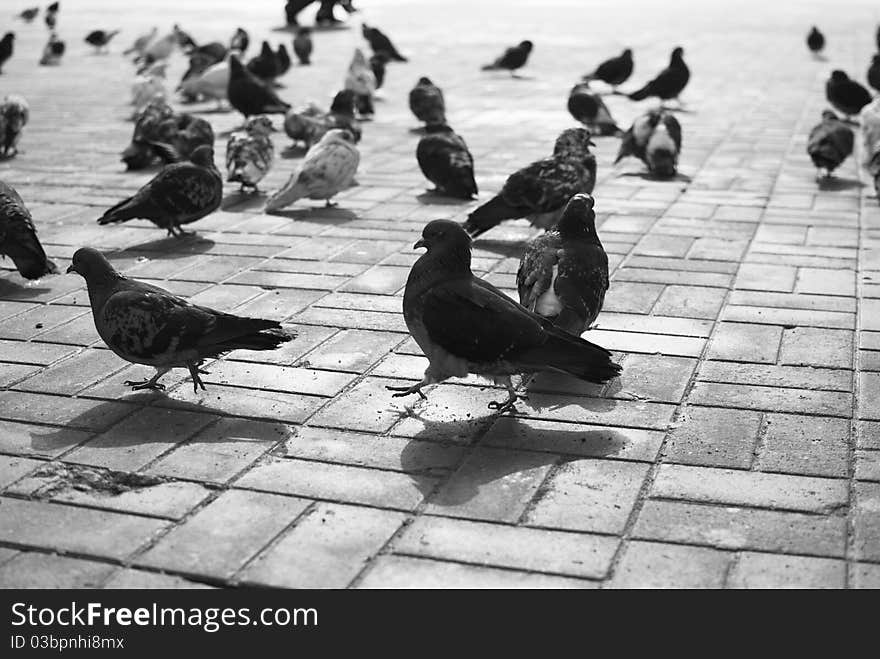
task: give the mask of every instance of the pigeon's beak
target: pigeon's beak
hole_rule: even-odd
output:
[[[424,239],[425,238],[421,238],[413,245],[413,249],[417,249],[423,247],[427,248],[427,244]]]
[[[71,264],[66,270],[66,274],[76,273],[79,274],[77,270],[76,269],[75,265]]]
[[[594,147],[596,146],[595,142],[592,141],[592,139],[588,139],[587,142],[588,145]]]

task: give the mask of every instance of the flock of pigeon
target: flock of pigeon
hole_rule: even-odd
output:
[[[582,126],[565,130],[557,137],[551,154],[512,173],[496,195],[473,210],[463,224],[447,220],[430,221],[416,245],[427,250],[412,267],[402,300],[406,326],[430,362],[421,383],[391,388],[397,397],[422,392],[423,386],[474,373],[507,387],[508,399],[489,405],[503,413],[513,408],[518,397],[511,376],[549,370],[569,374],[588,382],[605,383],[621,372],[608,351],[582,338],[600,314],[609,284],[608,258],[596,231],[593,192],[597,175],[592,136],[613,136],[621,138],[617,161],[631,155],[642,160],[653,178],[675,177],[682,140],[682,126],[664,102],[677,99],[691,78],[680,47],[673,49],[668,66],[640,89],[625,95],[633,101],[658,97],[660,105],[637,118],[626,132],[620,130],[593,84],[600,80],[612,95],[634,72],[631,49],[603,62],[570,89],[567,109]],[[361,31],[373,54],[368,59],[358,47],[330,108],[293,107],[279,96],[277,80],[293,63],[283,43],[275,50],[264,40],[258,54],[246,60],[250,40],[247,31],[238,27],[229,42],[198,43],[177,25],[163,37],[155,27],[124,50],[138,68],[132,90],[134,131],[121,159],[131,171],[161,165],[160,171],[135,194],[108,209],[97,221],[101,225],[145,218],[177,238],[187,233],[182,228],[216,211],[222,203],[224,178],[214,161],[214,132],[209,121],[171,107],[165,77],[166,60],[178,48],[189,56],[189,67],[175,90],[187,101],[213,101],[241,113],[245,124],[229,136],[226,151],[226,180],[254,193],[274,162],[272,114],[283,114],[283,131],[308,150],[286,185],[268,195],[264,210],[272,213],[305,198],[326,201],[352,185],[359,164],[362,123],[376,113],[372,98],[384,80],[388,63],[407,61],[383,32],[364,23]],[[159,380],[170,368],[187,367],[197,392],[204,361],[235,349],[272,350],[295,335],[274,321],[241,317],[198,306],[159,288],[124,276],[98,251],[84,246],[75,253],[68,270],[85,278],[97,333],[123,360],[155,367],[156,375],[142,382],[125,382],[134,389],[164,389]],[[448,125],[443,90],[423,76],[409,94],[409,107],[425,128],[416,150],[417,163],[438,194],[469,200],[478,195],[472,156],[463,138]],[[525,245],[517,275],[519,303],[471,272],[471,240],[506,220],[523,218],[546,231]],[[0,181],[0,253],[9,256],[23,276],[32,280],[58,271],[40,246],[30,213],[16,190]],[[880,107],[859,84],[836,70],[826,86],[829,101],[848,117],[862,112],[863,130],[871,133],[870,165],[880,171]],[[808,151],[816,165],[830,172],[853,150],[853,130],[829,110],[811,134]],[[10,94],[0,107],[0,133],[4,155],[13,157],[29,112],[26,100]],[[287,2],[287,20],[297,30],[292,49],[301,65],[309,65],[313,52],[312,31],[295,23],[296,12],[309,3]],[[508,70],[513,77],[527,63],[534,44],[523,40],[482,70]],[[45,13],[53,59],[42,64],[59,64],[65,48],[55,30],[60,5],[56,1]],[[99,51],[105,50],[118,31],[94,30],[85,40]],[[14,34],[0,42],[0,68],[12,55]],[[814,29],[807,41],[814,53],[824,48],[824,38]],[[878,55],[867,77],[873,86],[880,74]],[[37,8],[21,13],[22,20],[33,21]]]
[[[852,79],[842,70],[834,69],[826,83],[826,98],[833,108],[845,116],[842,120],[833,110],[822,111],[822,121],[812,129],[808,137],[807,152],[818,171],[825,170],[827,177],[853,153],[855,136],[852,125],[860,126],[863,138],[864,165],[873,178],[875,190],[880,199],[880,97],[873,99],[871,93],[857,81]],[[876,91],[880,91],[880,26],[875,35],[878,53],[874,55],[866,76],[868,84]],[[821,58],[826,45],[825,35],[814,25],[807,36],[807,46],[816,58]],[[858,123],[852,119],[855,115],[859,118]]]

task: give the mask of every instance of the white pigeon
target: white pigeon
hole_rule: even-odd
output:
[[[872,159],[880,150],[880,98],[877,98],[863,108],[860,113],[859,118],[859,122],[861,126],[863,141],[864,166],[870,170],[874,176],[879,172],[873,170],[877,167],[872,165]]]
[[[131,91],[132,95],[131,102],[135,109],[133,114],[133,118],[148,104],[158,97],[163,100],[167,100],[167,92],[165,84],[165,75],[166,61],[161,61],[151,66],[144,74],[138,75],[132,85]]]
[[[216,100],[220,104],[227,99],[227,91],[230,74],[230,66],[228,60],[213,65],[200,74],[181,82],[177,89],[190,97]]]
[[[269,198],[266,205],[266,211],[279,210],[302,198],[325,200],[328,207],[333,205],[330,199],[339,192],[352,186],[361,155],[354,144],[354,136],[350,131],[343,129],[334,129],[327,132],[306,154],[298,171],[293,174],[285,186]]]
[[[133,53],[140,56],[155,37],[158,31],[158,28],[154,26],[151,31],[138,37],[134,42],[131,47],[123,51],[123,55],[129,55]]]

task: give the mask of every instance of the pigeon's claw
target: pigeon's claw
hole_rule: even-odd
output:
[[[497,410],[499,414],[503,414],[512,409],[516,410],[515,404],[519,397],[515,394],[511,394],[506,401],[491,401],[488,405],[489,409]]]
[[[133,391],[146,389],[160,391],[164,391],[167,386],[155,381],[155,377],[144,381],[134,381],[128,380],[124,382],[124,386],[131,386]]]
[[[193,383],[194,393],[198,393],[199,386],[203,390],[207,390],[203,382],[199,376],[200,373],[207,374],[207,371],[201,370],[197,364],[187,364]]]
[[[423,399],[426,400],[427,396],[421,390],[424,383],[421,382],[408,387],[406,386],[386,386],[386,390],[397,392],[392,395],[392,397],[403,397],[411,394],[416,393]]]

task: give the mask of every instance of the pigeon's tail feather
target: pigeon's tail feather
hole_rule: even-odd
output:
[[[291,186],[283,188],[268,199],[266,203],[266,211],[278,210],[290,205],[299,199],[305,197],[308,193],[308,189],[306,185],[298,181]]]
[[[628,99],[635,101],[639,101],[644,99],[651,95],[651,85],[649,84],[642,88],[628,95]]]
[[[273,350],[296,337],[295,333],[283,329],[276,321],[263,321],[256,319],[246,319],[262,324],[263,328],[256,331],[229,339],[216,345],[218,353],[239,349],[252,350]]]
[[[580,379],[599,384],[605,383],[620,374],[622,368],[611,360],[611,353],[604,348],[554,327],[547,329],[549,336],[545,344],[522,355],[518,362],[522,362],[526,369],[530,367],[539,370],[548,368],[570,374]]]
[[[507,203],[499,194],[472,212],[464,224],[465,230],[474,238],[496,226],[503,220],[524,217],[522,210]]]
[[[98,224],[103,225],[113,223],[119,223],[140,217],[142,217],[141,213],[143,209],[138,201],[135,197],[130,197],[107,210],[102,217],[98,219]]]
[[[496,70],[497,70],[501,67],[499,67],[494,63],[492,64],[488,64],[481,67],[481,70],[485,71]]]

